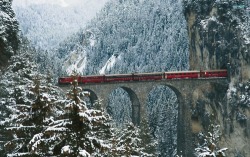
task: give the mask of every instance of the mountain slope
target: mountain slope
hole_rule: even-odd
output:
[[[113,63],[113,65],[106,69],[105,73],[119,73],[142,72],[164,71],[175,70],[183,70],[188,68],[188,42],[185,19],[182,13],[182,2],[180,1],[171,2],[153,1],[145,1],[130,0],[126,1],[113,1],[100,12],[97,17],[90,22],[84,30],[79,32],[76,36],[62,43],[58,54],[64,54],[77,49],[87,49],[88,56],[87,60],[88,60],[87,68],[81,73],[86,74],[98,74],[101,69],[108,64],[113,55],[120,58]],[[91,36],[94,36],[94,45],[91,46],[84,44],[84,41],[88,40],[88,36],[85,36],[86,32],[90,32]]]
[[[18,39],[17,35],[18,31],[18,23],[15,17],[15,15],[11,7],[12,1],[13,0],[3,0],[1,1],[0,2],[0,67],[6,64],[9,58],[14,54],[17,49],[18,45]]]
[[[29,1],[26,2],[22,1],[17,1],[13,2],[13,8],[16,14],[16,16],[20,24],[21,33],[30,40],[34,47],[44,50],[50,50],[57,47],[59,43],[66,39],[67,37],[76,32],[85,25],[87,21],[88,21],[95,16],[95,13],[103,7],[107,0],[102,0],[97,2],[95,1],[87,2],[89,1],[77,1],[69,2],[64,5],[56,1],[52,2],[48,1],[43,3],[40,1],[35,2]]]

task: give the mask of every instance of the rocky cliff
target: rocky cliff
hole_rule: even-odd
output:
[[[5,65],[10,57],[14,54],[17,49],[19,40],[18,39],[18,34],[17,36],[18,30],[18,23],[15,17],[15,15],[11,7],[12,1],[13,0],[0,0],[0,68]]]
[[[250,156],[250,88],[250,43],[249,8],[248,1],[238,0],[184,0],[184,13],[188,24],[188,28],[190,51],[190,69],[226,69],[229,62],[231,78],[229,86],[213,85],[205,85],[193,93],[194,98],[192,105],[193,112],[192,115],[193,122],[192,128],[195,136],[201,131],[207,132],[210,124],[217,124],[221,125],[221,131],[222,135],[219,144],[220,147],[228,147],[227,156],[231,157],[235,156],[245,157]]]
[[[190,46],[190,69],[219,69],[226,68],[227,63],[230,63],[232,68],[231,72],[234,79],[232,80],[239,80],[247,81],[250,77],[250,52],[249,14],[249,10],[247,2],[242,1],[224,0],[184,0],[184,12],[186,19],[188,23],[188,27]]]

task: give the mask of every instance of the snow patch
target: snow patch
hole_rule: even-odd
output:
[[[209,21],[214,21],[218,22],[217,18],[215,16],[211,16],[210,18],[203,20],[201,20],[200,24],[201,24],[203,29],[207,29],[207,28]]]
[[[80,150],[79,154],[84,157],[90,157],[90,154],[85,150]]]
[[[80,52],[72,51],[67,58],[68,58],[64,64],[64,69],[66,69],[66,73],[69,75],[71,75],[73,71],[77,72],[80,75],[82,75],[84,70],[85,70],[87,63],[87,58],[86,51]]]
[[[116,56],[118,55],[112,55],[101,69],[99,72],[100,75],[105,74],[106,71],[110,71],[117,61],[121,60],[121,56],[120,55]]]
[[[92,48],[95,44],[96,40],[92,39],[89,39],[90,45]]]
[[[247,44],[250,44],[250,40],[249,36],[247,36],[246,34],[244,35],[243,36],[245,43],[245,44],[249,45]]]
[[[65,145],[67,146],[62,147],[61,152],[61,154],[69,154],[74,151],[71,150],[71,149],[69,145]]]

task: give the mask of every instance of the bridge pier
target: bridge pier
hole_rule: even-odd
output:
[[[191,104],[192,92],[191,92],[187,94],[182,94],[182,96],[178,97],[179,106],[178,107],[178,115],[177,134],[177,153],[179,156],[188,157],[192,157],[194,156],[193,151],[194,151],[193,138],[191,126],[191,110],[190,106]]]

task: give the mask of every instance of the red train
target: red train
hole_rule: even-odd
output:
[[[167,72],[147,73],[142,73],[122,74],[102,75],[98,75],[80,76],[76,79],[78,79],[78,83],[86,84],[91,83],[99,83],[118,82],[139,81],[143,81],[171,79],[188,79],[209,78],[220,77],[224,78],[228,77],[227,70],[205,70],[203,71],[185,71]],[[58,79],[58,83],[61,84],[70,84],[73,80],[73,78],[69,76],[70,77],[61,77]]]

